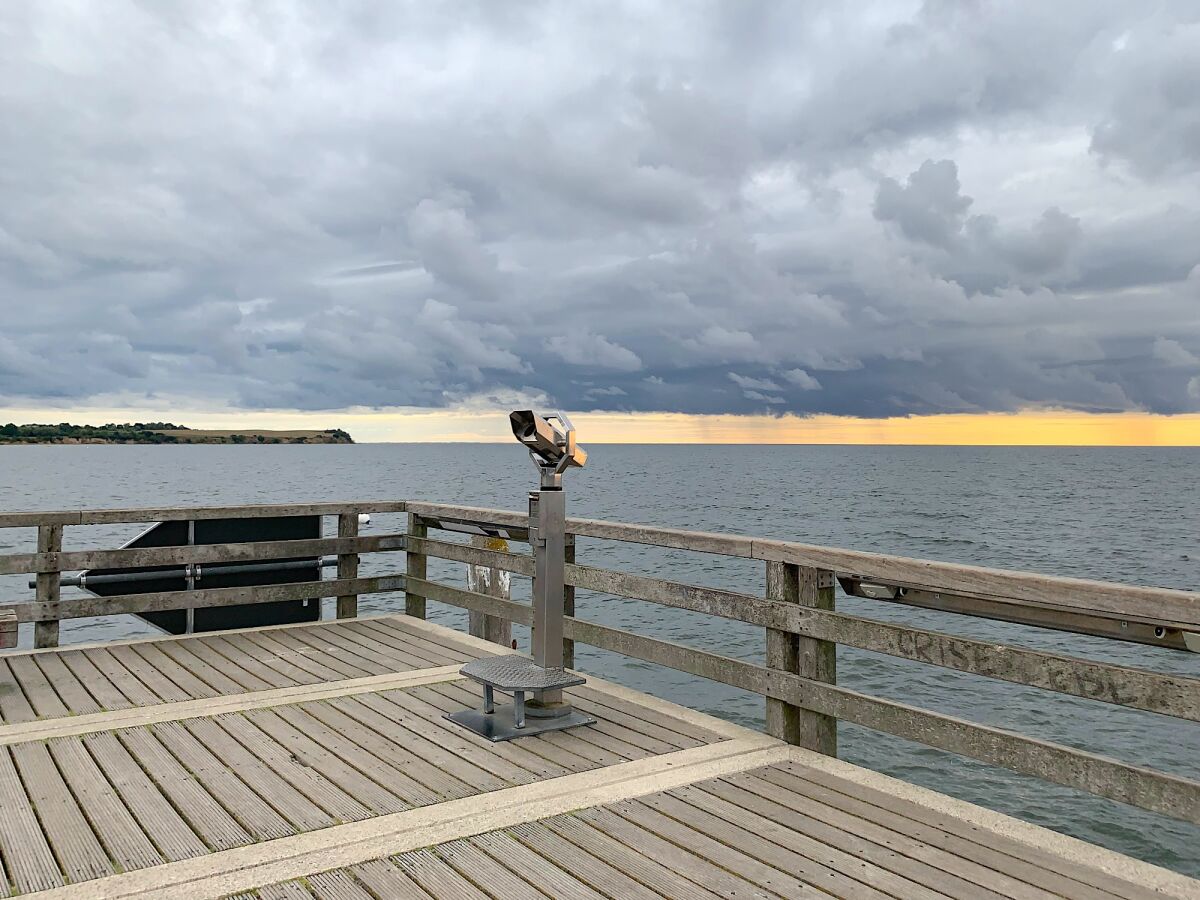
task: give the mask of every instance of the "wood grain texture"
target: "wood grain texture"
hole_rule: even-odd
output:
[[[836,686],[600,625],[568,619],[565,631],[579,641],[779,699],[815,712],[1092,793],[1200,825],[1200,783],[1084,751],[892,701],[880,699]]]
[[[497,567],[468,564],[467,579],[468,589],[510,600],[510,573]],[[512,623],[504,619],[473,610],[468,613],[468,631],[472,635],[507,648],[512,644]],[[507,550],[508,544],[504,539],[476,535],[471,538],[471,546],[503,552]]]
[[[58,559],[62,546],[63,526],[59,524],[48,524],[38,527],[38,553],[39,561],[36,567],[36,601],[44,608],[51,608],[60,600],[61,572]],[[61,617],[52,614],[24,620],[34,622],[34,647],[39,648],[58,647],[60,628],[59,621]],[[20,610],[15,611],[20,619]]]
[[[591,567],[567,565],[566,579],[579,588],[639,599],[676,608],[686,609],[921,662],[1109,703],[1200,721],[1200,679],[1179,675],[1169,675],[978,640],[829,611],[791,606],[745,594]],[[429,555],[501,567],[523,575],[532,570],[532,561],[527,555],[499,553],[437,541],[424,541],[423,546]]]
[[[22,622],[110,615],[179,609],[185,605],[196,608],[247,604],[328,597],[341,595],[400,591],[404,589],[404,575],[386,575],[367,578],[346,579],[231,588],[214,588],[191,591],[168,591],[16,604],[9,606]]]
[[[4,810],[0,818],[0,853],[3,857],[8,884],[22,893],[48,889],[64,883],[62,873],[37,819],[12,758],[6,749],[0,751],[0,809]]]
[[[833,642],[803,635],[794,631],[768,628],[767,633],[767,667],[828,683],[836,683],[836,646]],[[837,756],[837,721],[832,717],[798,707],[773,698],[767,698],[767,720],[768,732],[788,743],[795,744],[832,756]],[[767,563],[767,598],[777,602],[796,604],[811,609],[832,610],[834,605],[832,573],[785,563]]]
[[[1200,594],[1187,591],[1128,585],[973,566],[814,546],[791,542],[754,540],[753,558],[787,562],[827,569],[865,581],[880,581],[887,584],[987,598],[1015,605],[1028,604],[1094,613],[1140,621],[1153,621],[1176,627],[1200,629]]]
[[[871,772],[722,723],[598,681],[573,692],[577,705],[597,718],[597,725],[511,744],[490,744],[442,718],[478,700],[475,693],[456,681],[401,688],[402,676],[377,674],[376,691],[312,699],[346,684],[321,683],[277,693],[283,705],[237,710],[257,699],[243,693],[175,704],[209,704],[213,716],[137,725],[0,747],[0,802],[15,804],[0,826],[4,878],[36,878],[39,840],[44,843],[41,876],[62,897],[267,895],[344,897],[395,896],[616,897],[819,896],[1049,900],[1053,895],[1092,900],[1147,896],[1164,885],[1185,897],[1195,883],[1167,877],[1146,879],[1146,866],[1131,861],[1125,880],[1075,854],[1067,858],[993,834],[995,816],[920,806]],[[445,663],[465,649],[484,654],[495,646],[404,615],[398,617],[110,647],[108,658],[147,678],[156,664],[171,671],[170,685],[156,684],[156,695],[195,692],[194,678],[219,691],[212,658],[164,651],[223,643],[228,654],[255,653],[259,660],[292,660],[315,679],[383,669],[399,654]],[[568,636],[660,664],[683,666],[823,715],[877,716],[876,728],[895,710],[852,706],[857,695],[833,684],[708,654],[568,618]],[[83,685],[74,670],[28,654],[20,666],[29,690],[38,693],[38,676]],[[1104,770],[1101,759],[1081,753],[1063,762],[1093,776],[1130,778],[1131,770]],[[933,717],[903,720],[935,731],[951,720],[893,703],[900,713]],[[34,851],[23,869],[6,856],[15,840]],[[800,595],[807,589],[797,576],[794,591],[786,580],[771,593]],[[526,605],[487,597],[511,614]],[[448,598],[465,603],[475,596],[460,590]],[[415,683],[433,673],[419,670],[406,676]],[[93,650],[55,653],[91,659]],[[453,678],[457,664],[437,673]],[[782,608],[800,604],[761,600]]]
[[[406,573],[407,581],[405,589],[405,610],[407,615],[422,619],[426,617],[426,607],[425,596],[413,589],[412,585],[419,580],[424,580],[427,576],[427,564],[425,555],[413,550],[410,546],[406,554]],[[408,516],[407,535],[410,540],[424,538],[427,534],[427,528],[420,516],[410,512]]]
[[[0,649],[8,649],[18,646],[18,618],[14,610],[6,608],[0,608]]]
[[[1014,605],[1028,604],[1084,611],[1140,621],[1153,621],[1200,631],[1200,594],[1195,592],[1120,584],[958,564],[733,535],[715,534],[651,526],[568,518],[567,531],[575,535],[788,563],[831,571],[843,576],[921,589],[992,598]],[[427,516],[451,515],[482,523],[521,524],[521,513],[437,504],[410,504],[410,508],[422,510]]]
[[[850,722],[1113,799],[1200,825],[1200,782],[1163,773],[1001,729],[867,695],[833,685],[590,622],[567,617],[563,632],[574,640],[762,694],[823,715]],[[425,581],[421,587],[432,599],[469,609],[474,603],[519,622],[532,620],[532,610],[525,604],[493,598]]]
[[[765,701],[765,731],[789,744],[802,745],[802,730],[800,722],[802,716],[813,714],[777,698],[767,697]],[[771,669],[800,674],[800,658],[797,634],[767,626],[766,631],[766,666]],[[782,604],[799,604],[798,566],[782,563],[768,563],[766,573],[766,596],[768,600]],[[809,744],[810,749],[819,749]]]
[[[44,524],[75,525],[152,522],[226,518],[246,518],[312,515],[336,515],[344,513],[368,513],[405,512],[405,501],[377,500],[363,501],[216,506],[162,507],[145,507],[97,510],[93,509],[55,511],[32,511],[0,513],[0,527],[36,527]]]
[[[0,556],[0,574],[35,572],[52,565],[61,571],[72,571],[85,569],[180,565],[199,563],[227,563],[352,553],[399,551],[404,549],[405,534],[398,533],[363,536],[354,535],[311,539],[207,544],[173,547],[156,547],[60,552],[45,552]],[[351,515],[353,522],[357,527],[357,515]]]
[[[358,577],[359,558],[357,551],[344,549],[338,551],[337,576],[339,580],[352,580]],[[358,514],[344,513],[338,516],[338,538],[344,540],[357,539],[359,532]],[[336,603],[336,616],[340,619],[356,617],[358,612],[358,595],[354,594],[338,595]],[[405,546],[402,538],[398,543],[401,547]]]

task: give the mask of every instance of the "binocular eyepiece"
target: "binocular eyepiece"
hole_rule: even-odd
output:
[[[518,410],[510,413],[510,422],[515,438],[530,450],[531,455],[539,466],[554,469],[560,473],[569,466],[582,467],[586,464],[587,452],[576,444],[574,427],[564,413],[559,412],[540,415],[531,410]]]

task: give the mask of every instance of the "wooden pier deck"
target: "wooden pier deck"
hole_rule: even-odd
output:
[[[770,897],[1019,898],[1200,897],[1200,882],[593,678],[568,694],[597,724],[494,745],[444,720],[444,713],[479,703],[478,695],[457,673],[462,662],[503,649],[411,616],[388,616],[0,655],[0,894],[74,898],[160,897],[365,898]]]

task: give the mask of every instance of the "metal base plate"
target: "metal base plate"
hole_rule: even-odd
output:
[[[596,719],[573,710],[569,715],[552,718],[531,718],[527,716],[525,726],[519,729],[515,728],[513,704],[497,704],[494,713],[486,714],[477,709],[467,709],[447,714],[445,718],[494,742],[498,742],[595,723]]]

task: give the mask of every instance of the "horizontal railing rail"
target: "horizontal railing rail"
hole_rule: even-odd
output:
[[[1176,589],[1136,586],[807,545],[801,543],[582,519],[567,519],[567,529],[572,535],[764,561],[774,561],[832,572],[857,590],[863,585],[894,589],[897,594],[885,596],[883,591],[858,594],[870,598],[925,606],[914,593],[937,594],[948,607],[954,598],[1003,606],[1006,613],[1016,617],[1034,610],[1055,614],[1056,618],[1046,620],[1045,628],[1073,631],[1071,618],[1076,615],[1087,620],[1103,619],[1118,623],[1141,623],[1164,631],[1149,642],[1183,649],[1183,641],[1169,642],[1169,632],[1200,632],[1200,593]],[[526,519],[518,512],[409,501],[408,511],[428,521],[479,527],[519,528]],[[1137,640],[1119,629],[1101,636]],[[958,609],[937,607],[951,613]]]
[[[60,571],[106,568],[122,568],[240,562],[350,553],[402,551],[406,537],[403,533],[346,538],[332,537],[311,539],[189,545],[174,547],[156,547],[15,554],[0,556],[0,575],[46,571],[56,568]]]
[[[12,604],[4,607],[15,611],[20,622],[36,622],[86,617],[168,611],[186,608],[201,608],[349,596],[372,593],[404,590],[404,575],[307,581],[268,585],[141,593]]]
[[[298,504],[279,504],[179,507],[148,507],[113,509],[87,509],[56,511],[37,511],[0,513],[0,528],[57,525],[88,525],[200,520],[224,518],[247,518],[280,516],[331,515],[368,513],[405,512],[405,501],[367,501],[363,502],[322,502]]]
[[[767,730],[785,740],[836,755],[836,721],[848,722],[1199,824],[1200,782],[837,685],[834,648],[838,645],[1183,720],[1200,723],[1200,679],[971,638],[836,610],[835,584],[854,597],[1177,649],[1200,649],[1200,594],[1191,591],[1115,584],[808,545],[802,543],[583,519],[567,520],[565,656],[571,660],[575,641],[761,694],[767,702]],[[529,540],[527,513],[411,501],[0,513],[0,527],[37,527],[37,551],[0,556],[0,574],[36,574],[36,598],[0,607],[7,621],[37,622],[37,646],[52,645],[60,619],[337,596],[339,617],[356,615],[359,594],[404,590],[406,613],[424,618],[430,600],[510,623],[533,625],[530,604],[438,582],[427,575],[429,558],[530,577],[535,573],[532,555],[430,536],[430,532],[499,536],[518,544]],[[63,526],[301,515],[337,517],[337,537],[149,548],[62,550]],[[337,578],[248,587],[206,588],[201,577],[192,590],[62,599],[58,592],[63,572],[174,565],[192,578],[208,566],[326,555],[337,558]],[[762,627],[766,637],[765,666],[591,622],[573,614],[576,589],[629,598]],[[756,560],[767,566],[765,596],[578,564],[573,554],[579,537]],[[407,513],[406,532],[360,536],[359,513]],[[405,552],[404,571],[369,577],[358,576],[359,555]]]

